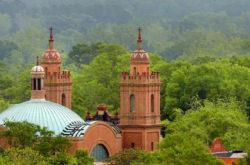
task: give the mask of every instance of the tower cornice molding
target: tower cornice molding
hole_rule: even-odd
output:
[[[163,124],[152,124],[148,125],[144,124],[145,125],[141,124],[134,124],[132,125],[119,125],[120,128],[160,128],[164,126]]]

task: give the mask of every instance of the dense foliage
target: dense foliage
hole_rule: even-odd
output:
[[[229,150],[249,150],[250,138],[250,125],[246,114],[236,102],[231,101],[226,103],[220,102],[217,103],[205,102],[205,105],[197,109],[189,110],[187,114],[179,117],[173,122],[168,125],[167,133],[166,138],[163,139],[160,145],[161,154],[165,157],[168,157],[165,162],[170,164],[174,162],[178,162],[181,164],[202,164],[202,162],[208,162],[211,160],[211,156],[208,151],[208,147],[211,143],[216,137],[221,137],[222,141]],[[213,164],[212,162],[207,164]]]
[[[144,151],[136,149],[127,149],[123,151],[122,151],[111,157],[106,161],[112,165],[122,165],[139,164],[157,164],[157,158],[153,155]]]
[[[69,149],[71,145],[69,140],[65,137],[55,136],[53,132],[49,131],[45,128],[40,128],[39,126],[25,122],[13,122],[7,121],[5,124],[7,129],[0,134],[1,138],[7,138],[8,143],[12,147],[5,149],[1,148],[0,157],[0,164],[15,165],[13,164],[25,165],[29,164],[36,165],[45,165],[49,164],[54,165],[68,164],[75,165],[89,165],[93,164],[93,158],[89,157],[86,151],[79,150],[73,155],[69,154]]]
[[[133,164],[174,164],[187,165],[195,164],[222,165],[223,163],[219,161],[213,156],[211,154],[208,147],[216,137],[221,137],[222,141],[229,150],[239,150],[250,151],[250,125],[246,114],[237,102],[232,100],[226,103],[220,101],[217,103],[205,102],[203,106],[196,109],[189,110],[187,114],[178,116],[175,121],[170,123],[168,126],[166,137],[162,140],[159,146],[159,150],[153,153],[147,153],[135,150],[127,150],[110,158],[110,162],[116,164],[122,164],[126,165]],[[243,159],[242,164],[246,163]]]
[[[250,3],[245,0],[236,1],[188,0],[184,2],[167,0],[149,1],[145,2],[141,0],[124,2],[120,0],[108,2],[96,0],[92,1],[87,0],[43,1],[12,0],[0,2],[0,17],[1,23],[0,34],[1,38],[0,43],[0,111],[4,110],[10,104],[17,103],[29,99],[30,79],[30,69],[37,55],[41,56],[47,46],[48,32],[48,24],[55,27],[55,46],[61,53],[65,67],[73,72],[74,82],[73,107],[81,116],[87,111],[94,111],[96,104],[103,102],[107,103],[112,111],[119,111],[119,95],[118,91],[119,71],[128,70],[129,60],[128,52],[135,48],[136,34],[136,28],[140,24],[143,28],[144,48],[165,58],[164,59],[152,57],[152,69],[160,71],[162,80],[161,103],[162,118],[174,119],[178,108],[184,112],[196,105],[192,104],[207,99],[211,101],[234,97],[245,105],[245,109],[250,113],[249,86],[249,36],[249,7]],[[122,43],[123,47],[116,45],[105,43]],[[174,61],[164,61],[167,59],[178,59]]]
[[[36,56],[41,54],[46,47],[49,26],[53,26],[55,29],[56,48],[65,56],[71,50],[72,46],[84,42],[79,46],[83,46],[91,52],[91,44],[97,42],[116,43],[121,44],[130,50],[135,48],[136,27],[143,26],[144,47],[152,52],[159,54],[167,58],[174,58],[205,55],[216,56],[249,55],[249,36],[250,2],[246,0],[222,0],[218,1],[210,0],[205,1],[201,0],[187,0],[183,2],[182,0],[159,0],[155,1],[133,0],[106,0],[102,1],[98,0],[42,0],[44,1],[34,0],[31,2],[28,0],[5,0],[0,2],[0,35],[1,39],[0,44],[0,58],[13,63],[17,62],[23,64],[33,62]],[[87,58],[83,63],[88,63],[94,54]]]
[[[137,0],[42,0],[5,0],[0,2],[0,112],[5,110],[8,106],[30,99],[30,70],[35,61],[36,56],[41,56],[47,47],[48,31],[48,26],[53,26],[55,35],[55,46],[61,54],[64,68],[71,70],[73,77],[73,110],[83,117],[87,111],[94,113],[98,103],[106,103],[112,113],[119,112],[119,75],[121,71],[129,71],[129,53],[136,48],[136,28],[141,25],[143,29],[143,48],[151,53],[151,70],[161,72],[161,111],[163,123],[167,123],[167,133],[159,146],[159,150],[152,154],[130,149],[110,159],[117,164],[191,164],[221,164],[208,151],[207,147],[215,137],[220,136],[228,149],[241,149],[250,152],[249,140],[250,98],[250,23],[250,2],[246,0],[184,0],[157,0],[153,1]],[[70,164],[92,164],[92,159],[87,158],[87,152],[80,151],[73,156],[66,154],[67,140],[61,137],[51,138],[52,134],[48,131],[27,123],[19,124],[9,123],[9,127],[14,127],[7,131],[4,136],[11,137],[14,148],[4,151],[0,158],[0,164],[13,164],[13,161],[18,161],[24,164]],[[35,134],[38,130],[43,136],[39,140]],[[243,164],[249,162],[249,158],[241,161]],[[54,157],[45,158],[49,155]]]

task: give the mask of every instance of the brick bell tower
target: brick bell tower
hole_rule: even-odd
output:
[[[138,31],[137,48],[132,54],[130,60],[130,72],[121,72],[120,89],[120,126],[122,130],[123,146],[124,149],[129,148],[136,148],[148,151],[153,151],[156,147],[159,142],[161,125],[160,120],[160,74],[157,72],[150,72],[150,62],[148,53],[142,49],[142,43],[141,30],[139,27]]]
[[[46,100],[47,100],[60,104],[69,108],[71,108],[71,98],[72,84],[70,71],[63,70],[62,72],[61,67],[61,57],[59,53],[54,47],[54,41],[52,28],[50,28],[49,48],[48,49],[44,54],[41,60],[41,66],[44,68],[45,72],[44,85],[45,92],[45,96]]]

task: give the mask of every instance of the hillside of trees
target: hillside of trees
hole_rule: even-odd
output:
[[[153,1],[137,0],[54,0],[34,0],[31,2],[28,0],[0,0],[0,40],[5,42],[0,42],[1,59],[10,56],[10,58],[15,59],[20,56],[18,62],[23,63],[27,62],[32,63],[37,55],[40,55],[47,45],[48,31],[49,26],[53,26],[55,30],[57,48],[63,53],[65,58],[67,58],[67,54],[75,44],[83,42],[89,44],[98,42],[113,43],[120,44],[129,50],[133,50],[135,46],[136,28],[140,25],[143,29],[144,45],[145,49],[169,59],[174,59],[182,57],[198,56],[202,55],[219,56],[248,55],[250,34],[250,2],[246,0],[222,0],[218,1],[212,0],[188,0],[184,2],[181,0],[157,0]],[[2,50],[14,50],[10,55],[5,54]]]
[[[136,46],[137,27],[143,27],[143,48],[150,53],[151,70],[161,72],[161,115],[162,123],[167,125],[166,135],[162,140],[156,153],[146,153],[139,151],[127,151],[119,154],[109,160],[112,162],[132,164],[189,164],[202,164],[206,162],[210,164],[221,164],[209,152],[207,147],[215,137],[221,137],[223,142],[228,149],[244,150],[250,152],[250,22],[250,1],[246,0],[157,0],[53,0],[0,0],[0,112],[13,104],[19,103],[30,99],[30,71],[36,60],[36,56],[42,57],[43,53],[47,48],[49,34],[48,29],[51,25],[54,29],[55,47],[62,54],[63,68],[71,70],[73,78],[73,110],[83,117],[88,111],[95,114],[97,104],[106,103],[111,113],[119,112],[119,78],[121,71],[128,71],[130,54]],[[8,150],[4,155],[0,155],[0,162],[6,160],[13,161],[16,153],[30,153],[34,150],[43,157],[39,150],[34,149],[30,144],[16,151]],[[247,158],[242,164],[250,163]]]

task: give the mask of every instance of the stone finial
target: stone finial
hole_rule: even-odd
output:
[[[51,26],[49,30],[50,30],[49,46],[49,49],[53,49],[54,48],[53,45],[54,38],[53,35],[53,28]]]
[[[103,103],[98,105],[97,106],[97,110],[100,111],[106,111],[107,109],[107,105]]]
[[[36,59],[37,57],[36,66],[40,65],[39,64],[39,57],[37,55]]]
[[[138,34],[137,43],[137,49],[142,49],[142,39],[141,32],[142,30],[139,26],[138,30]]]

